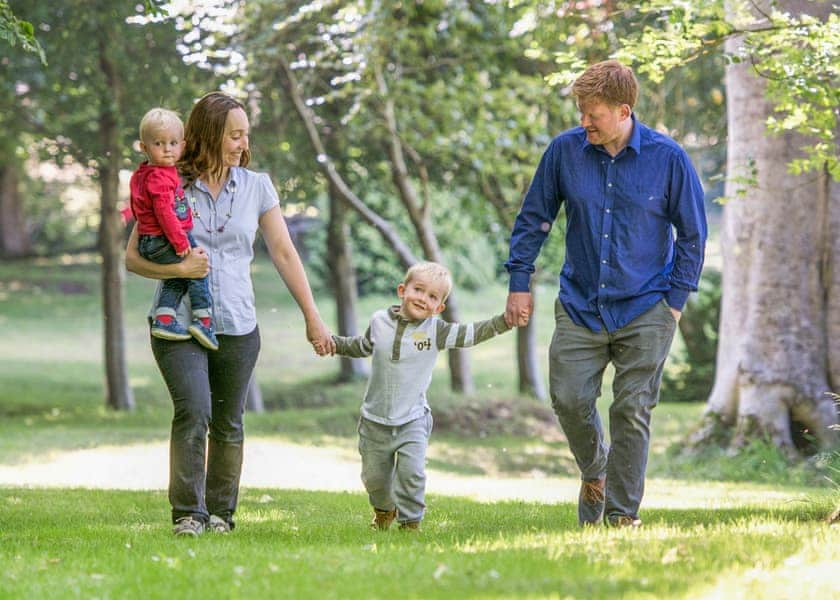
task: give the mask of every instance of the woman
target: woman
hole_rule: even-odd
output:
[[[138,254],[136,226],[125,249],[127,270],[152,279],[208,277],[219,344],[218,350],[208,350],[194,341],[172,341],[151,337],[152,352],[169,390],[174,406],[170,445],[170,471],[169,494],[175,536],[199,536],[205,529],[226,534],[233,528],[243,456],[243,415],[249,381],[260,349],[260,336],[255,314],[254,295],[250,272],[256,230],[260,231],[277,270],[304,314],[307,337],[318,354],[331,354],[336,350],[329,331],[321,320],[300,259],[292,243],[280,209],[278,197],[268,175],[245,169],[249,162],[249,122],[242,103],[222,93],[213,91],[200,99],[191,112],[185,129],[186,147],[178,165],[194,220],[193,234],[198,246],[178,264],[162,265],[145,260]],[[188,307],[181,303],[177,319],[188,323]]]

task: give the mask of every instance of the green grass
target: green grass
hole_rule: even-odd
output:
[[[206,535],[197,539],[174,539],[168,531],[165,493],[74,490],[2,490],[0,496],[4,524],[0,534],[0,596],[19,598],[489,598],[654,598],[707,597],[829,598],[836,589],[832,570],[811,572],[807,587],[796,588],[798,575],[808,565],[840,561],[840,534],[817,521],[817,505],[750,506],[714,511],[691,509],[653,511],[643,530],[579,529],[572,503],[546,504],[515,502],[489,504],[431,495],[429,516],[420,534],[369,531],[367,500],[360,494],[245,489],[236,530],[229,537]],[[793,597],[779,592],[797,590]]]
[[[551,477],[550,501],[490,503],[437,494],[430,480],[428,517],[419,536],[368,531],[369,508],[362,492],[338,493],[243,488],[236,532],[232,536],[177,540],[171,537],[166,492],[0,488],[0,598],[169,598],[173,597],[464,598],[695,598],[699,597],[836,598],[834,574],[840,555],[840,530],[820,521],[837,505],[840,459],[836,452],[794,465],[773,448],[759,442],[737,458],[711,448],[692,458],[677,454],[675,446],[699,419],[703,405],[662,403],[655,412],[642,531],[579,530],[575,514],[577,469],[548,406],[518,397],[514,372],[514,336],[509,334],[470,351],[477,393],[467,399],[449,392],[445,357],[441,357],[429,395],[437,422],[429,453],[430,469],[484,484],[497,479],[510,490]],[[98,266],[94,260],[77,257],[62,260],[0,263],[0,322],[5,332],[0,351],[0,467],[39,462],[66,450],[167,441],[172,406],[151,355],[144,320],[154,283],[129,274],[126,283],[126,343],[128,367],[138,409],[128,414],[104,409]],[[257,370],[268,412],[245,416],[249,439],[280,440],[352,451],[363,381],[336,384],[337,360],[316,357],[309,349],[297,308],[269,264],[260,259],[254,270],[263,347]],[[505,289],[499,286],[473,294],[459,293],[465,319],[485,318],[503,309]],[[554,289],[546,287],[538,295],[539,353],[545,358],[551,333]],[[363,298],[358,313],[362,326],[371,312],[394,301],[389,297]],[[598,408],[606,420],[611,391],[607,385]],[[332,319],[332,306],[317,293],[323,316]]]

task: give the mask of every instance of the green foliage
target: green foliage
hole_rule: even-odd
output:
[[[46,58],[43,49],[35,36],[34,28],[32,23],[17,18],[10,8],[7,0],[0,0],[0,40],[4,41],[14,48],[18,43],[24,51],[36,54],[40,60],[42,64],[46,65]]]
[[[783,13],[772,2],[765,13],[754,3],[732,2],[728,13],[722,0],[700,3],[674,3],[667,0],[652,0],[625,10],[625,15],[636,27],[619,38],[614,57],[637,66],[638,71],[657,84],[677,69],[714,52],[722,53],[729,62],[749,61],[756,75],[767,80],[767,97],[772,102],[775,114],[768,118],[767,129],[773,133],[795,131],[813,138],[817,143],[803,148],[803,157],[789,165],[792,172],[802,173],[825,168],[835,179],[840,180],[840,166],[836,141],[837,121],[836,107],[840,104],[839,67],[836,58],[840,53],[840,16],[816,2],[802,14]],[[580,63],[572,62],[575,55],[566,53],[557,81],[570,81]],[[823,19],[805,13],[819,11],[828,13]],[[724,52],[724,42],[731,43]]]
[[[661,397],[662,401],[689,402],[706,402],[714,381],[720,312],[721,290],[721,272],[707,266],[704,271],[696,294],[692,294],[680,320],[679,327],[683,343],[679,351],[672,354],[662,379]]]

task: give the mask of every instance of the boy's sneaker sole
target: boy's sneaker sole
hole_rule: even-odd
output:
[[[212,338],[208,336],[206,329],[199,324],[192,324],[188,327],[188,331],[195,340],[204,347],[210,350],[218,350],[219,346],[217,341],[214,335]],[[213,335],[211,331],[209,335]]]
[[[183,333],[178,333],[154,327],[151,328],[151,335],[156,338],[172,341],[185,341],[190,339],[193,337],[187,332]]]

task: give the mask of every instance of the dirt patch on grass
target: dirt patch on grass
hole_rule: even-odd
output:
[[[493,435],[507,435],[541,439],[547,442],[563,441],[564,437],[552,409],[533,401],[503,399],[505,400],[475,401],[449,406],[435,407],[433,411],[435,431],[482,437]]]

